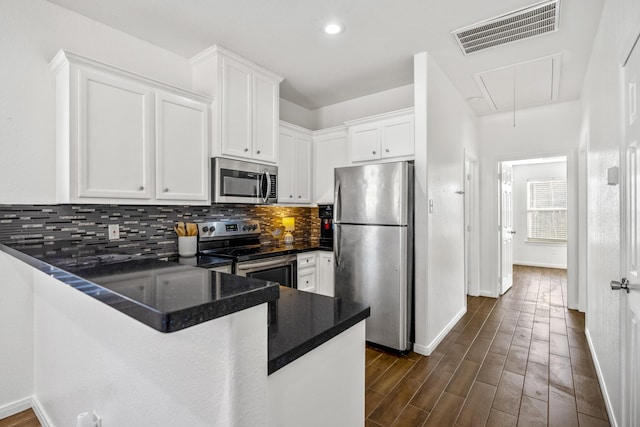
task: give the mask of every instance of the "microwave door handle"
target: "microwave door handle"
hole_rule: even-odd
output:
[[[265,170],[262,175],[260,185],[262,194],[261,195],[263,203],[267,203],[268,198],[270,193],[271,193],[271,183],[270,174]],[[265,187],[265,183],[266,181],[266,185]]]

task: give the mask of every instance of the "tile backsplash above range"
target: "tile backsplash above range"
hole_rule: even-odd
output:
[[[78,245],[92,246],[98,245],[102,248],[117,248],[127,253],[153,253],[159,256],[177,255],[177,238],[173,228],[178,221],[192,222],[219,221],[230,219],[259,219],[262,228],[261,243],[266,244],[282,243],[283,233],[281,233],[283,217],[295,217],[294,242],[317,242],[319,238],[319,221],[317,208],[221,204],[210,206],[150,206],[108,205],[73,205],[0,205],[0,243],[31,243],[38,244],[62,240],[71,241]],[[109,224],[119,224],[120,239],[108,240],[108,228]]]

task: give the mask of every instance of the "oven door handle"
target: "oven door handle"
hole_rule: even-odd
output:
[[[257,263],[252,262],[244,265],[240,263],[236,267],[238,271],[248,271],[258,269],[262,269],[266,267],[280,266],[284,266],[293,262],[294,258],[291,259],[291,260],[279,258],[281,259],[262,262],[255,262]]]

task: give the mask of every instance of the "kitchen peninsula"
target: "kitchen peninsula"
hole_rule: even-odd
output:
[[[280,287],[276,283],[244,278],[148,257],[139,258],[110,253],[79,253],[62,245],[0,246],[0,266],[25,272],[25,262],[30,272],[19,275],[26,282],[12,285],[31,287],[33,308],[34,360],[34,409],[53,425],[70,425],[79,412],[95,410],[110,425],[224,425],[235,426],[270,425],[325,425],[362,425],[364,418],[364,320],[369,314],[369,308],[351,302]],[[347,414],[342,405],[347,398],[351,403]]]

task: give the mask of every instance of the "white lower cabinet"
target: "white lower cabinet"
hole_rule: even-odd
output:
[[[321,251],[298,253],[297,266],[298,290],[306,291],[334,297],[334,275],[333,252]]]
[[[318,251],[317,266],[318,277],[317,286],[317,293],[324,295],[334,297],[334,261],[333,252]]]
[[[317,279],[316,262],[316,252],[307,252],[305,253],[297,254],[297,286],[298,290],[310,292],[317,292],[316,283]]]

